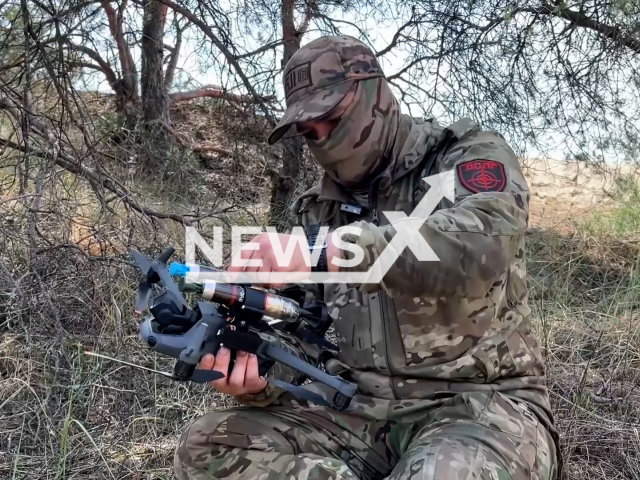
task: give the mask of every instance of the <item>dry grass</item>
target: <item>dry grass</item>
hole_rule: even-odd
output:
[[[171,360],[156,355],[141,344],[137,334],[137,323],[131,314],[136,275],[131,267],[89,261],[73,250],[56,250],[43,261],[39,273],[42,283],[27,277],[20,283],[4,285],[0,311],[1,325],[0,361],[0,478],[15,479],[89,479],[152,479],[171,478],[172,453],[179,432],[190,419],[225,401],[207,388],[179,384],[82,354],[85,349],[103,352],[154,368],[169,369],[172,365]]]
[[[589,237],[561,237],[549,231],[535,231],[529,235],[529,270],[533,316],[546,361],[551,400],[562,439],[562,449],[565,460],[565,478],[574,479],[640,478],[640,349],[640,249],[637,242],[622,243]]]

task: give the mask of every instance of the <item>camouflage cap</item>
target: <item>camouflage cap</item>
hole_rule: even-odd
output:
[[[385,76],[372,50],[365,44],[356,38],[348,36],[324,36],[310,42],[299,49],[286,64],[283,76],[287,109],[283,117],[269,136],[268,142],[272,144],[281,139],[293,123],[317,119],[331,112],[340,102],[356,81]]]

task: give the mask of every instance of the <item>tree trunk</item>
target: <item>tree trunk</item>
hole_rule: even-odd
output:
[[[141,50],[142,76],[141,80],[143,112],[145,122],[169,121],[169,99],[164,79],[163,62],[164,50],[163,43],[164,29],[167,11],[167,6],[155,0],[145,0]]]
[[[281,171],[278,177],[274,182],[272,191],[271,220],[277,226],[283,226],[288,217],[287,209],[290,204],[297,185],[301,164],[303,160],[303,143],[299,137],[282,140],[283,148],[283,153],[282,157],[283,163]],[[282,21],[284,50],[283,65],[285,65],[300,47],[300,36],[295,27],[294,18],[294,0],[282,0]]]
[[[169,58],[164,78],[164,82],[167,93],[171,90],[173,83],[178,63],[180,52],[182,40],[182,32],[185,27],[181,27],[177,21],[175,21],[176,33],[176,40],[175,45],[173,49]]]

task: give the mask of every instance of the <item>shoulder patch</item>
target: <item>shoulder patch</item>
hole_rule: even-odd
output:
[[[477,159],[460,163],[457,167],[457,171],[461,184],[470,191],[475,193],[488,192],[500,192],[504,190],[506,185],[506,175],[504,167],[501,163],[492,160],[482,159]]]

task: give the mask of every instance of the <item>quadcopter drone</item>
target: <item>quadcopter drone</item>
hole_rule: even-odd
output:
[[[321,301],[305,302],[306,292],[297,286],[287,288],[277,295],[243,284],[234,284],[204,280],[194,283],[188,279],[189,266],[173,262],[168,270],[167,263],[175,250],[168,247],[153,262],[136,250],[132,250],[132,255],[143,274],[137,292],[135,311],[140,314],[148,308],[151,315],[143,319],[140,328],[141,337],[152,350],[177,359],[172,373],[153,371],[178,381],[205,383],[224,378],[224,373],[196,368],[203,356],[209,353],[214,355],[223,344],[232,351],[231,370],[236,351],[240,350],[256,354],[259,361],[259,374],[266,377],[268,382],[312,402],[342,410],[347,408],[357,389],[356,385],[330,374],[283,349],[276,330],[295,335],[305,341],[317,344],[323,350],[337,350],[336,346],[324,339],[325,333],[332,323],[326,307]],[[266,375],[276,361],[301,372],[306,376],[330,386],[336,392],[329,403],[320,395],[304,387],[287,383]],[[191,308],[181,291],[193,291],[200,293],[201,299]],[[173,280],[172,275],[180,277],[180,289]],[[153,295],[154,286],[160,287],[157,294]],[[193,266],[195,270],[207,267]]]

